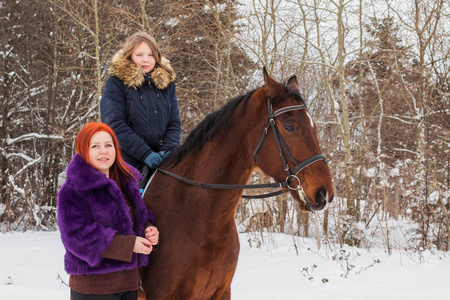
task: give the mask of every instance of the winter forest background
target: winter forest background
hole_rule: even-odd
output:
[[[450,194],[450,4],[448,0],[282,0],[200,1],[94,0],[0,0],[0,231],[56,230],[56,197],[65,169],[73,154],[73,144],[77,132],[87,121],[99,119],[99,102],[107,77],[108,61],[126,37],[137,31],[146,31],[154,36],[177,73],[177,90],[183,126],[183,138],[209,113],[217,109],[229,99],[263,84],[262,66],[266,66],[275,79],[282,81],[292,74],[298,75],[301,91],[318,126],[321,146],[329,161],[335,188],[335,200],[327,211],[312,215],[298,213],[290,195],[267,200],[242,200],[235,218],[240,231],[248,231],[252,241],[264,244],[263,231],[278,232],[307,237],[315,236],[320,241],[371,248],[373,244],[382,245],[388,252],[400,247],[408,251],[449,250],[450,230],[449,198]],[[269,179],[255,172],[254,181],[265,182]]]

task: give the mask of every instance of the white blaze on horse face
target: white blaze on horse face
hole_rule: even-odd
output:
[[[309,118],[311,126],[311,128],[314,128],[315,126],[314,122],[311,116],[307,110],[306,113]]]

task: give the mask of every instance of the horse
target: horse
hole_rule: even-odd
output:
[[[149,263],[142,271],[142,286],[146,299],[231,299],[231,284],[237,264],[240,246],[235,221],[235,213],[245,185],[249,180],[253,171],[258,168],[278,182],[285,183],[283,189],[288,190],[304,212],[324,210],[333,199],[333,189],[330,171],[318,142],[316,125],[307,110],[306,104],[299,92],[297,76],[290,77],[285,85],[277,83],[263,67],[264,85],[245,94],[233,98],[218,110],[208,115],[188,136],[183,144],[168,156],[155,174],[144,196],[145,204],[157,217],[155,226],[160,230],[159,249],[151,253]],[[189,182],[204,183],[206,187],[190,184]],[[163,169],[171,172],[162,174]],[[187,179],[181,182],[179,178]]]

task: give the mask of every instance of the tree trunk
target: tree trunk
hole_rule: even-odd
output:
[[[353,192],[352,179],[353,172],[352,167],[352,162],[351,143],[350,134],[349,113],[347,104],[347,100],[345,92],[345,69],[344,60],[345,56],[344,43],[344,31],[343,14],[344,2],[343,0],[339,0],[338,13],[338,63],[339,85],[340,99],[342,114],[342,129],[344,149],[345,182],[346,188],[347,208],[349,215],[356,216]]]

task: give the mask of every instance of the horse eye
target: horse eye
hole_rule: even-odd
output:
[[[284,127],[287,131],[291,132],[295,132],[296,130],[296,126],[292,124],[286,124],[288,125],[284,125]]]

